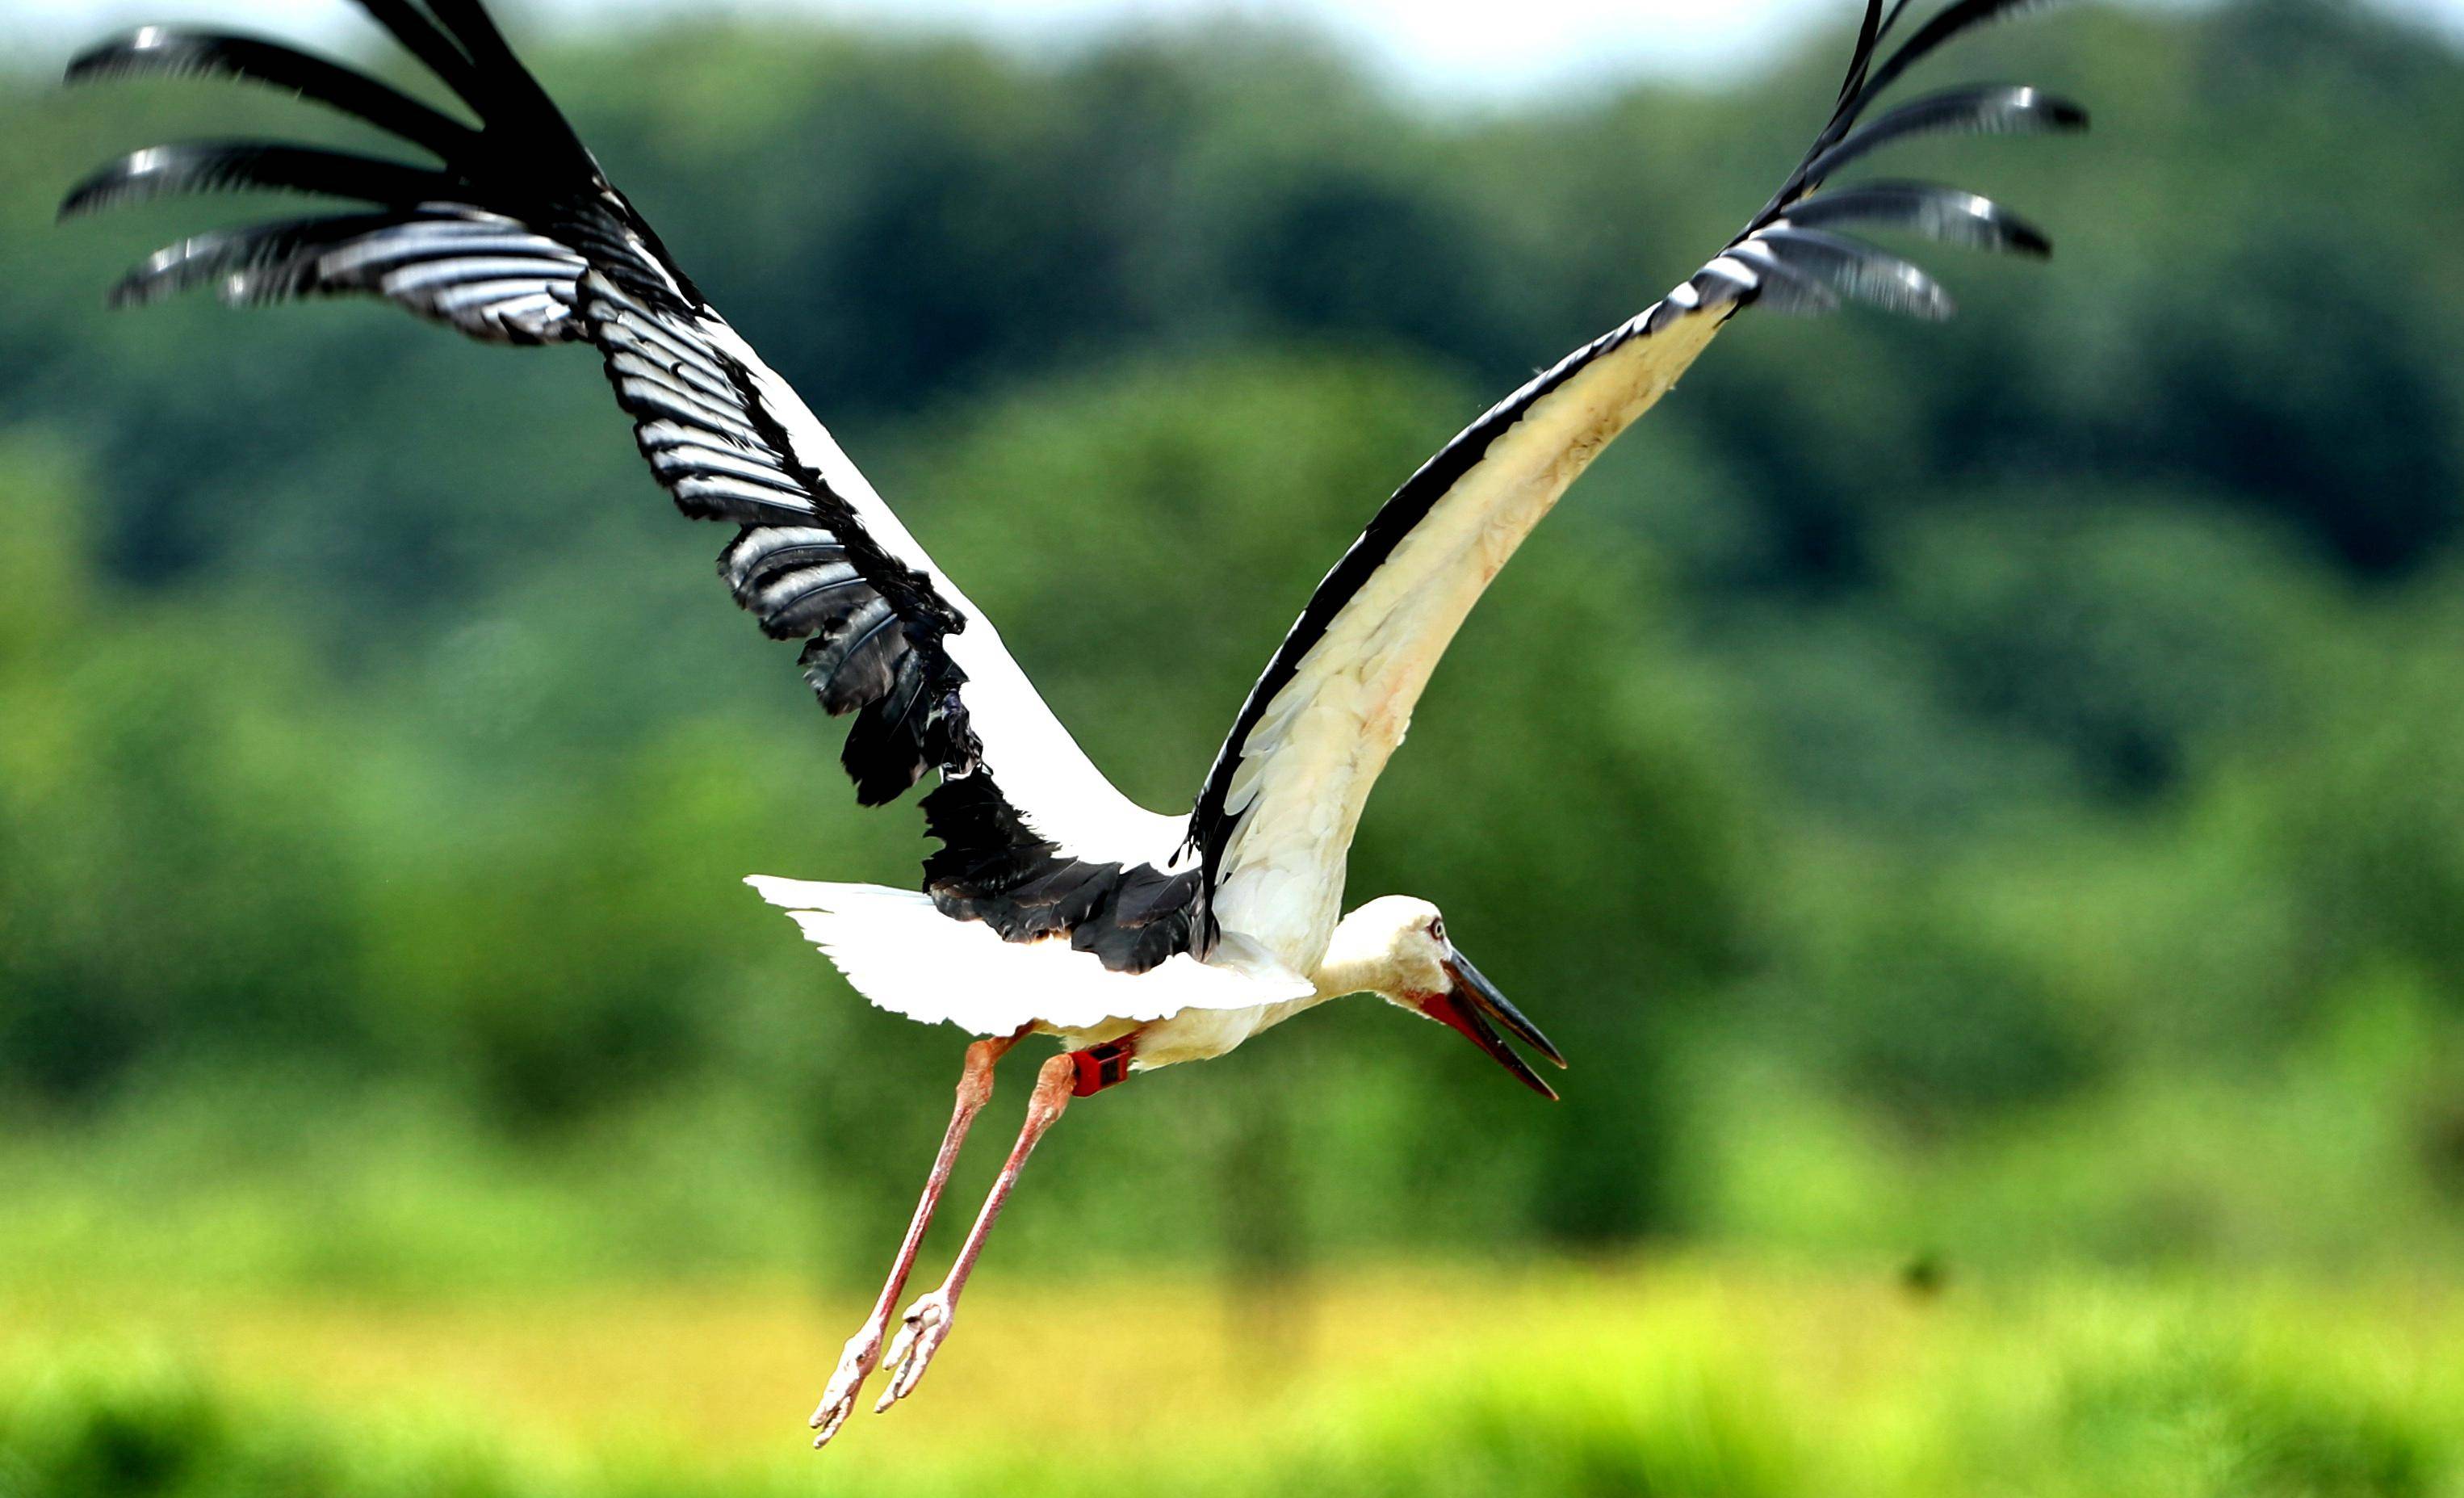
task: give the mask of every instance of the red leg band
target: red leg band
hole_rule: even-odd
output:
[[[1126,1080],[1133,1046],[1126,1039],[1068,1053],[1074,1071],[1072,1095],[1078,1097],[1088,1096]]]

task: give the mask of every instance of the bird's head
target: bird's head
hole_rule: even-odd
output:
[[[1374,991],[1388,1002],[1456,1029],[1533,1090],[1552,1099],[1558,1095],[1501,1036],[1491,1021],[1562,1069],[1567,1064],[1559,1050],[1451,943],[1441,913],[1430,902],[1407,896],[1384,896],[1353,911],[1338,927],[1327,964],[1349,991]]]

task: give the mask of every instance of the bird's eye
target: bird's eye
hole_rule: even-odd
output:
[[[1442,917],[1437,917],[1432,920],[1428,929],[1430,936],[1435,939],[1441,942],[1446,940]]]

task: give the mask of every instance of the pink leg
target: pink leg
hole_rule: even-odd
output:
[[[875,1306],[860,1332],[849,1339],[810,1423],[819,1433],[813,1442],[817,1449],[829,1442],[852,1411],[862,1385],[878,1365],[890,1316],[896,1306],[970,1125],[992,1094],[995,1064],[1027,1032],[1023,1030],[1012,1036],[980,1040],[969,1046],[957,1092],[956,1107],[917,1206]]]
[[[875,1407],[878,1414],[913,1391],[951,1328],[957,1300],[995,1223],[1026,1160],[1045,1132],[1062,1115],[1073,1094],[1090,1092],[1120,1080],[1129,1051],[1125,1043],[1054,1057],[1042,1066],[1022,1131],[943,1285],[910,1306],[890,1350],[891,1382]],[[1108,1051],[1116,1058],[1100,1070],[1089,1058]]]

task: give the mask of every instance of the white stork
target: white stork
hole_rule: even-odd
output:
[[[841,1358],[812,1423],[826,1443],[883,1358],[894,1309],[969,1124],[988,1098],[997,1059],[1028,1034],[1057,1036],[1066,1049],[1040,1068],[1024,1125],[943,1285],[904,1310],[879,1410],[912,1392],[951,1327],[957,1297],[1030,1151],[1068,1103],[1143,1069],[1217,1056],[1316,1003],[1365,992],[1457,1029],[1535,1092],[1554,1096],[1497,1027],[1562,1068],[1558,1050],[1463,957],[1429,902],[1389,895],[1340,916],[1347,853],[1363,804],[1447,643],[1489,581],[1593,457],[1664,394],[1737,311],[1755,304],[1816,312],[1849,296],[1930,319],[1947,315],[1949,299],[1922,270],[1838,231],[1867,225],[2042,256],[2047,240],[1986,198],[1930,184],[1881,180],[1823,190],[1825,181],[1877,148],[1921,133],[2074,130],[2082,111],[2028,86],[1969,86],[1921,97],[1860,123],[1876,98],[1944,42],[2026,0],[1954,0],[1881,57],[1907,0],[1868,0],[1845,79],[1814,145],[1742,232],[1667,296],[1555,363],[1483,415],[1400,487],[1325,578],[1247,696],[1188,814],[1159,815],[1127,801],[1083,755],[978,610],[930,559],[804,405],[707,302],[510,50],[477,0],[358,0],[469,112],[461,119],[351,70],[266,40],[190,30],[143,29],[83,53],[68,69],[72,82],[136,75],[213,75],[279,87],[391,132],[435,165],[270,142],[173,144],[132,153],[71,192],[62,216],[177,191],[265,187],[348,201],[360,209],[202,234],[162,250],[116,285],[115,304],[143,303],[208,283],[240,305],[343,292],[373,294],[490,342],[593,344],[650,468],[686,515],[737,526],[717,565],[730,591],[772,637],[803,641],[803,671],[827,712],[853,716],[842,758],[863,804],[891,803],[930,773],[925,830],[939,841],[917,890],[752,878],[876,1005],[971,1032],[953,1118],[878,1303]]]

